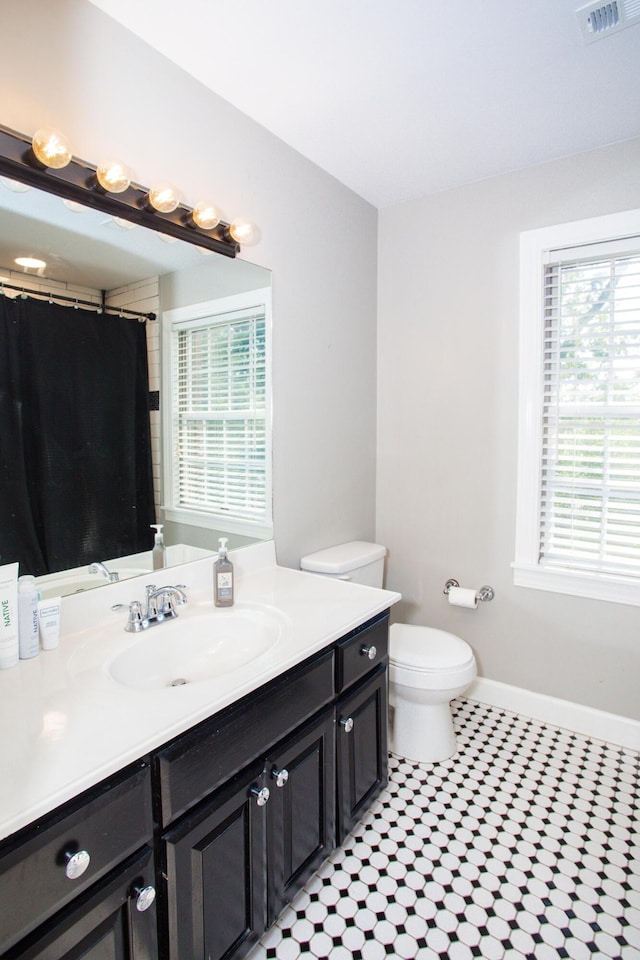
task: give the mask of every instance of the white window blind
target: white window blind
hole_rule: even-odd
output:
[[[234,299],[209,304],[210,312],[197,311],[197,317],[175,310],[170,337],[172,394],[170,443],[173,454],[167,494],[167,509],[181,515],[175,518],[241,533],[268,535],[271,517],[270,436],[268,312],[265,305],[253,302],[247,307],[231,305],[252,300],[247,294]]]
[[[544,365],[542,445],[540,492],[540,566],[640,579],[640,254],[586,258],[569,260],[566,253],[544,267]]]

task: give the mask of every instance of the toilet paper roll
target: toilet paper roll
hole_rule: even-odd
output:
[[[448,600],[451,605],[459,606],[471,609],[476,609],[478,605],[478,601],[475,590],[467,588],[455,587],[450,587],[448,594]]]

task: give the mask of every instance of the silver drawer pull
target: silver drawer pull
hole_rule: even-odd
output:
[[[88,868],[91,859],[89,853],[84,849],[73,854],[69,853],[65,854],[66,863],[65,868],[65,874],[68,879],[75,880],[82,876]]]
[[[339,719],[342,726],[345,733],[350,733],[353,729],[354,725],[354,721],[352,717],[346,718]]]
[[[151,884],[144,887],[135,887],[133,891],[136,909],[140,912],[144,912],[150,908],[154,902],[156,897],[156,890]]]
[[[370,660],[374,660],[377,655],[377,649],[375,645],[364,645],[361,649],[361,654],[365,656]]]
[[[274,767],[272,771],[272,776],[276,782],[276,786],[280,788],[284,786],[288,782],[289,776],[288,770],[285,767],[279,770]]]
[[[270,795],[270,790],[266,787],[258,788],[257,786],[253,786],[250,791],[251,794],[256,797],[256,802],[258,806],[264,806],[268,802]]]

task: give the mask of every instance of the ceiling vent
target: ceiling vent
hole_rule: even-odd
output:
[[[640,23],[640,0],[612,0],[612,2],[598,2],[590,4],[577,10],[576,15],[578,19],[584,42],[589,43],[609,36],[627,27]]]

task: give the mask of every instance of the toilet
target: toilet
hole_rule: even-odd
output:
[[[394,623],[390,626],[389,647],[390,751],[397,756],[419,762],[441,762],[456,752],[456,740],[449,703],[468,688],[477,675],[477,667],[473,651],[464,640],[448,632],[424,626]],[[359,541],[353,541],[306,555],[299,564],[302,570],[370,586],[383,587],[385,546]]]

